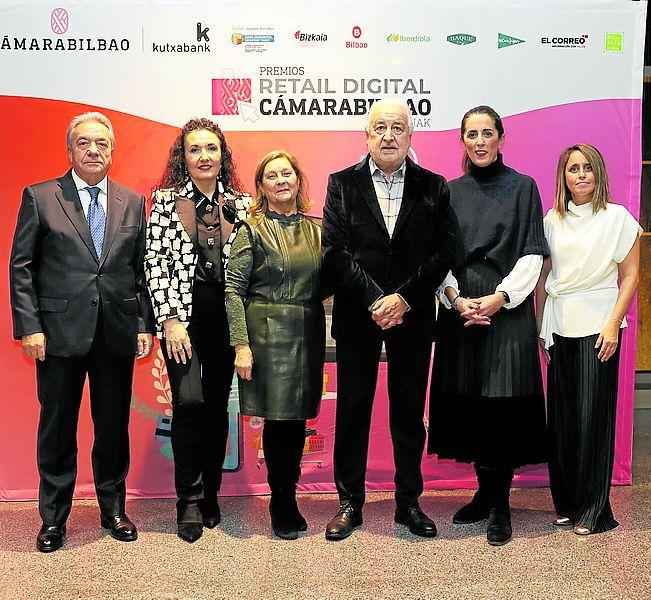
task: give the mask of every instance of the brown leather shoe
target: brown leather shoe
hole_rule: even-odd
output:
[[[101,527],[110,530],[110,535],[114,538],[120,541],[135,541],[138,535],[136,527],[130,519],[125,514],[109,516],[101,515]]]
[[[339,512],[330,521],[326,527],[325,535],[326,539],[334,541],[344,539],[351,535],[354,529],[363,523],[362,513],[361,509],[356,509],[349,503],[340,504]]]
[[[63,526],[43,524],[37,535],[36,542],[36,546],[38,550],[45,553],[52,552],[60,548],[63,544],[65,540],[66,528],[65,523]]]

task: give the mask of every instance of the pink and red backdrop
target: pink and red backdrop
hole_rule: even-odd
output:
[[[504,149],[505,163],[536,178],[546,210],[551,205],[557,156],[564,147],[580,141],[594,144],[604,152],[611,179],[613,197],[638,217],[640,165],[640,100],[614,99],[570,103],[506,117],[507,142]],[[1,181],[0,261],[7,266],[21,191],[26,185],[62,175],[69,167],[65,145],[65,130],[71,116],[96,107],[60,101],[0,95],[0,162],[3,174]],[[35,446],[38,411],[33,363],[22,356],[19,343],[12,340],[7,276],[3,277],[0,298],[0,350],[4,388],[0,421],[0,500],[33,499],[37,494],[38,479],[35,460]],[[355,162],[366,152],[363,132],[226,132],[242,181],[252,190],[251,176],[258,158],[270,149],[285,148],[296,155],[309,175],[315,215],[321,213],[328,174]],[[128,483],[131,496],[149,497],[174,496],[169,442],[155,432],[169,405],[160,359],[155,355],[137,364],[134,381],[131,423],[132,460]],[[153,121],[98,107],[113,120],[117,141],[110,177],[148,195],[161,173],[170,146],[178,129]],[[336,376],[334,364],[328,362],[325,369],[324,396],[320,416],[308,425],[314,432],[307,442],[301,484],[302,491],[334,491],[331,462],[336,398]],[[614,483],[630,484],[636,311],[635,303],[628,313],[629,326],[622,343]],[[393,488],[393,463],[388,429],[386,370],[381,365],[373,418],[367,482],[369,490],[385,490]],[[239,469],[225,474],[222,493],[235,495],[266,492],[266,471],[259,450],[260,420],[247,418],[241,420],[241,451]],[[458,130],[415,133],[412,146],[420,164],[451,179],[461,175]],[[427,489],[473,487],[474,477],[471,467],[424,456],[423,467]],[[90,463],[92,433],[87,398],[80,417],[77,498],[94,496]],[[526,486],[547,484],[546,467],[534,466],[519,470],[515,485]]]

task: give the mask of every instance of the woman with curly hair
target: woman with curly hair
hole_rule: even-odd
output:
[[[184,541],[193,542],[201,536],[203,525],[212,529],[220,522],[220,511],[217,499],[228,434],[227,404],[232,382],[234,353],[230,346],[224,296],[225,268],[235,224],[246,217],[251,198],[242,191],[230,150],[221,129],[212,120],[201,118],[188,121],[174,142],[161,180],[152,197],[152,208],[147,229],[147,246],[145,256],[145,271],[171,388],[173,413],[171,436],[174,457],[178,534]]]

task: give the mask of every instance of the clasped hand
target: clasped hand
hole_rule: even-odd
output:
[[[459,297],[455,302],[455,308],[459,311],[460,315],[467,320],[463,327],[469,327],[473,325],[480,325],[487,326],[491,324],[490,317],[502,308],[505,303],[504,295],[499,292],[478,298],[465,298]]]
[[[403,316],[408,307],[404,300],[398,294],[394,293],[383,297],[376,301],[371,308],[372,319],[384,330],[385,330],[400,324],[403,322]]]

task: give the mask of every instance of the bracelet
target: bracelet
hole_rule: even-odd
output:
[[[451,301],[451,305],[456,309],[456,301],[460,298],[462,298],[461,294],[457,294],[457,296]]]

